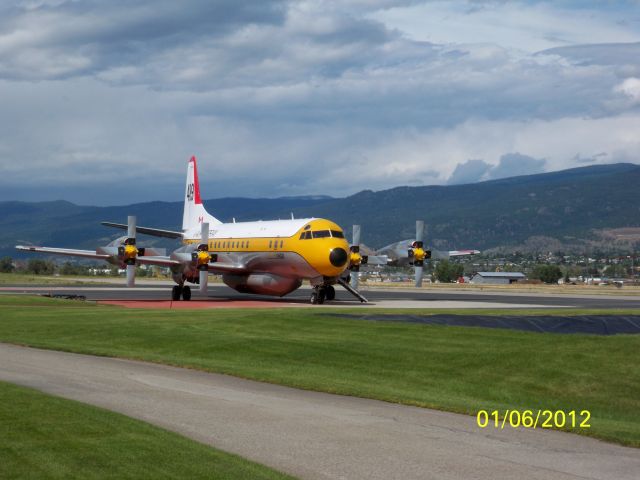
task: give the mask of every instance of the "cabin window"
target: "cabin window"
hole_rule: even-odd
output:
[[[313,238],[326,238],[331,236],[330,231],[328,230],[321,230],[319,231],[313,231]]]
[[[342,231],[332,230],[331,229],[331,233],[332,237],[339,238],[344,238],[344,235]]]
[[[280,247],[282,250],[283,246],[283,240],[281,240],[280,243]]]
[[[305,231],[307,232],[302,232],[300,236],[300,240],[312,239],[311,238],[312,236],[310,231]]]
[[[270,239],[269,243],[269,247],[267,248],[272,248],[272,242]]]
[[[311,227],[310,225],[306,225],[304,228],[305,231],[310,229]]]

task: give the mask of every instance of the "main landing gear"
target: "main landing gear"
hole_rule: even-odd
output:
[[[326,299],[330,301],[335,299],[335,288],[330,285],[325,286],[317,286],[313,288],[310,299],[310,304],[323,304]]]
[[[172,289],[172,301],[178,301],[182,298],[185,301],[189,301],[191,298],[191,290],[189,286],[175,285]]]

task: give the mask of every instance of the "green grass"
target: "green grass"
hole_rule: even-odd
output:
[[[125,416],[69,400],[47,395],[34,390],[0,382],[0,478],[5,479],[171,479],[175,478],[258,479],[284,479],[289,477],[231,454],[225,453],[167,431]]]
[[[512,409],[591,410],[593,428],[576,432],[640,447],[640,336],[636,335],[601,336],[544,334],[495,329],[451,327],[344,319],[321,315],[332,310],[295,309],[142,310],[103,306],[80,308],[74,306],[50,308],[4,306],[0,305],[0,341],[92,354],[123,357],[189,367],[302,388],[351,395],[472,414],[481,409]],[[573,313],[592,313],[583,309]]]
[[[40,275],[21,273],[0,273],[0,285],[20,285],[25,284],[50,285],[76,285],[95,284],[99,285],[105,283],[110,278],[117,278],[119,277],[92,277],[80,278],[76,275],[67,276],[63,275],[54,276],[52,275]]]

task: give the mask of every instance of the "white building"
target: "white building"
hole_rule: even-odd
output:
[[[479,272],[471,277],[470,283],[475,284],[512,284],[527,278],[522,272]]]

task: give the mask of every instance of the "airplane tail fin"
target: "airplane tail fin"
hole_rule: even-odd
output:
[[[200,228],[199,225],[203,223],[208,222],[211,226],[223,223],[212,216],[205,210],[200,194],[200,190],[195,155],[188,162],[186,186],[186,192],[183,215],[183,224],[182,226],[183,232],[196,228]]]

